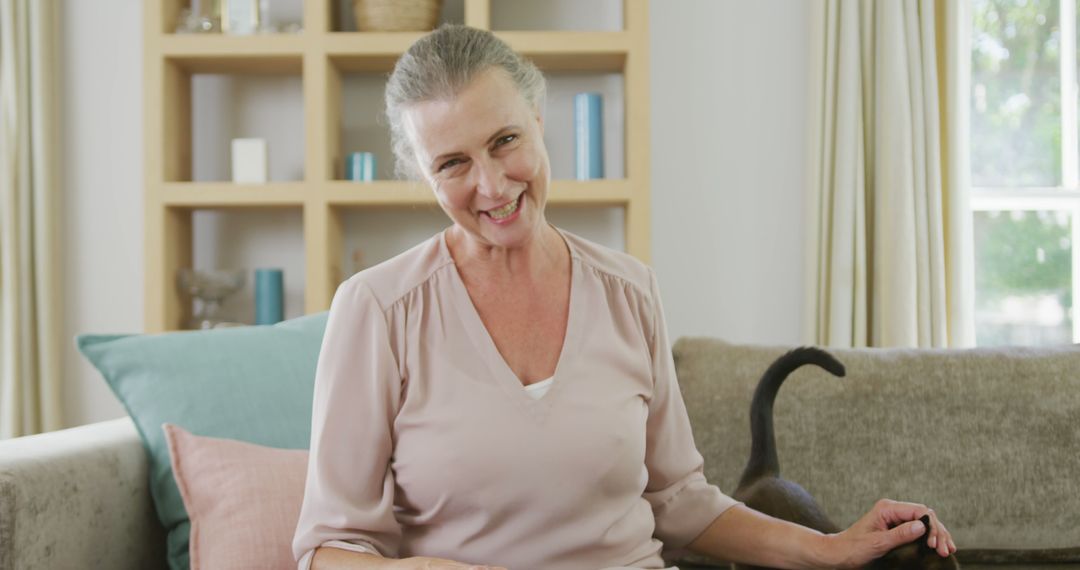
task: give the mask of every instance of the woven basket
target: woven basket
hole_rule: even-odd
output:
[[[410,31],[431,30],[436,27],[441,7],[441,0],[353,0],[354,12],[358,31]]]

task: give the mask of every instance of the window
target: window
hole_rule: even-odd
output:
[[[971,158],[972,199],[975,257],[975,317],[976,343],[981,346],[1011,344],[1060,344],[1080,341],[1080,320],[1075,318],[1073,301],[1080,286],[1080,249],[1072,246],[1080,241],[1080,155],[1077,115],[1077,0],[972,0],[974,21],[972,39]]]

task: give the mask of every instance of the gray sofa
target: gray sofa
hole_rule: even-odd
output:
[[[881,496],[932,504],[949,526],[959,547],[1071,547],[1080,545],[1080,348],[950,351],[910,350],[834,350],[848,368],[848,377],[838,380],[816,370],[799,370],[781,390],[775,409],[779,453],[783,474],[810,490],[839,524],[851,523]],[[165,569],[165,538],[150,501],[146,456],[132,422],[125,418],[0,443],[0,570],[50,568]],[[732,346],[716,340],[684,338],[674,346],[678,376],[709,479],[730,493],[741,471],[749,450],[748,403],[758,376],[783,348]]]
[[[779,392],[774,410],[777,445],[782,476],[801,484],[818,499],[833,520],[846,527],[883,497],[929,504],[938,512],[960,548],[1062,548],[1080,545],[1080,346],[1054,348],[946,350],[831,350],[847,367],[847,376],[841,380],[810,366],[793,374]],[[786,349],[730,345],[714,339],[682,338],[674,346],[677,372],[699,448],[706,457],[706,477],[730,493],[735,487],[750,451],[748,405],[760,374]]]

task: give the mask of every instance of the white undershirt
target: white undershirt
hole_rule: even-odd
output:
[[[554,377],[524,386],[527,394],[534,399],[540,399],[545,395],[553,383]]]

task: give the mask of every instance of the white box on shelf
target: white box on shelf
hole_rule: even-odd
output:
[[[237,138],[232,140],[232,179],[234,183],[267,183],[267,149],[266,140],[261,138]]]

